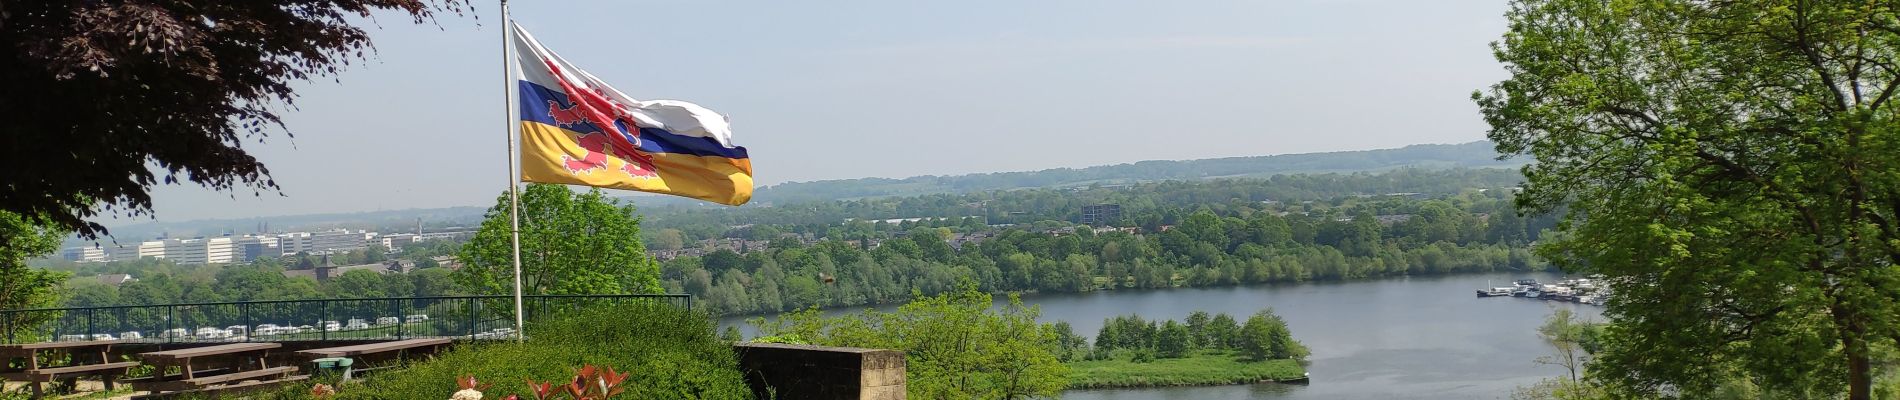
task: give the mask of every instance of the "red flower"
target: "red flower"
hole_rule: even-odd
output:
[[[529,380],[527,383],[531,390],[536,400],[551,400],[557,392],[555,391],[552,383],[539,383]]]
[[[610,368],[602,370],[592,365],[584,365],[577,373],[573,381],[563,387],[566,393],[578,400],[601,400],[610,398],[624,392],[625,388],[619,386],[630,375],[618,373]]]

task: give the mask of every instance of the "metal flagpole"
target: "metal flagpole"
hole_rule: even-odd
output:
[[[508,10],[507,0],[500,0],[503,33],[502,54],[504,70],[505,125],[508,153],[508,163],[512,258],[514,287],[513,296],[515,315],[515,335],[518,342],[525,341],[524,313],[522,289],[523,283],[521,264],[519,229],[520,229],[517,160],[515,128],[519,125],[515,109],[515,89],[517,85],[513,76],[512,37],[513,26]]]

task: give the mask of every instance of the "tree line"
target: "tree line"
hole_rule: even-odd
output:
[[[47,270],[62,275],[60,302],[46,306],[81,307],[244,301],[291,300],[337,298],[421,297],[458,295],[471,293],[453,280],[451,270],[437,265],[431,258],[457,246],[451,241],[413,243],[394,255],[378,255],[386,259],[373,262],[401,261],[411,266],[405,274],[392,271],[351,270],[334,276],[327,282],[320,282],[310,276],[286,276],[285,271],[310,270],[321,263],[321,257],[299,254],[282,257],[262,257],[247,263],[216,265],[183,265],[164,259],[147,259],[102,263],[56,265]],[[342,253],[330,259],[333,265],[347,265],[337,260],[354,263],[379,257],[367,255],[380,249]],[[135,279],[116,285],[100,282],[97,277],[105,274],[129,274]]]
[[[1058,322],[1054,326],[1058,340],[1058,354],[1064,362],[1079,358],[1093,360],[1130,358],[1138,363],[1160,358],[1180,358],[1202,350],[1238,352],[1254,360],[1283,359],[1303,360],[1311,353],[1304,345],[1294,338],[1285,320],[1268,308],[1255,313],[1242,324],[1226,313],[1210,314],[1204,311],[1194,311],[1182,321],[1168,320],[1162,321],[1144,320],[1141,316],[1133,314],[1106,319],[1091,346],[1087,340],[1073,333],[1066,322]]]
[[[869,221],[904,218],[936,217],[956,219],[975,216],[971,224],[1032,224],[1043,221],[1079,221],[1083,205],[1117,204],[1123,207],[1125,218],[1110,223],[1119,226],[1136,226],[1151,230],[1172,223],[1201,206],[1223,209],[1233,207],[1258,207],[1261,202],[1277,202],[1296,212],[1335,206],[1346,199],[1400,193],[1414,193],[1435,196],[1453,195],[1472,188],[1511,188],[1524,179],[1511,169],[1407,169],[1370,173],[1289,174],[1257,177],[1185,180],[1005,190],[952,194],[924,194],[817,201],[767,203],[737,208],[671,205],[640,198],[644,241],[656,250],[670,250],[706,239],[733,238],[771,240],[783,233],[839,238],[876,229],[907,230],[902,224],[847,223],[847,220]]]

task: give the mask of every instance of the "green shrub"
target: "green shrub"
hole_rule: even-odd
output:
[[[730,346],[715,337],[715,323],[706,315],[661,305],[624,305],[580,310],[574,314],[530,324],[526,343],[463,344],[431,360],[373,376],[363,381],[340,385],[336,399],[447,399],[457,388],[456,377],[472,375],[489,386],[483,398],[500,399],[512,393],[531,398],[527,380],[562,382],[570,381],[581,366],[588,364],[611,368],[631,375],[623,385],[628,391],[615,399],[742,399],[751,397]],[[307,398],[308,386],[281,392],[278,398]]]
[[[1267,380],[1280,381],[1304,378],[1305,371],[1298,361],[1289,359],[1278,359],[1263,361],[1251,361],[1246,357],[1221,351],[1199,351],[1182,358],[1155,359],[1145,362],[1120,359],[1076,362],[1070,364],[1068,389],[1079,389],[1245,384]]]
[[[1148,363],[1154,361],[1156,357],[1155,352],[1151,349],[1142,348],[1144,349],[1138,349],[1133,351],[1133,355],[1131,361],[1135,363]]]

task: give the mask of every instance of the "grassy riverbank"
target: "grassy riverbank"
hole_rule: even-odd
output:
[[[1198,352],[1185,358],[1157,359],[1148,362],[1138,363],[1126,358],[1110,360],[1077,361],[1069,364],[1069,389],[1218,385],[1252,383],[1267,380],[1288,380],[1299,379],[1305,375],[1304,369],[1296,360],[1280,359],[1256,362],[1247,360],[1242,356],[1225,352]]]

